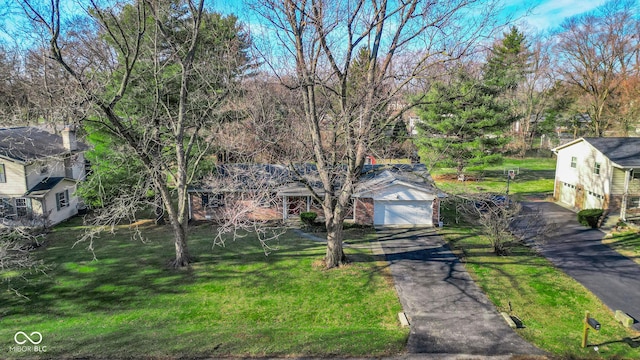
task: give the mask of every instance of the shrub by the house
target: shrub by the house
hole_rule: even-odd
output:
[[[313,225],[317,216],[318,215],[314,212],[302,212],[300,215],[301,221],[305,224],[309,225]]]
[[[599,221],[603,214],[603,209],[585,209],[578,212],[577,217],[578,215],[578,220],[582,225],[591,227],[592,228],[597,228]]]

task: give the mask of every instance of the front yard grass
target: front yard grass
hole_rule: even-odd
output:
[[[621,231],[615,231],[609,234],[603,239],[603,243],[607,245],[621,254],[633,260],[640,265],[640,231],[632,229]]]
[[[525,328],[516,330],[524,339],[562,359],[604,358],[631,359],[640,358],[640,333],[625,328],[614,319],[614,314],[596,297],[579,283],[553,266],[550,262],[530,248],[518,243],[513,243],[508,256],[498,256],[493,253],[489,240],[483,235],[478,227],[454,222],[455,216],[454,204],[444,205],[442,209],[445,225],[439,231],[462,260],[470,274],[500,311],[511,312],[523,321]],[[534,159],[516,160],[507,166],[519,165],[522,171],[511,184],[510,193],[519,200],[535,197],[542,199],[553,191],[553,169],[551,161]],[[495,169],[474,169],[477,174],[484,174],[484,178],[477,182],[464,182],[440,180],[435,176],[438,187],[451,193],[494,191],[504,192],[506,185],[502,177],[502,171]],[[582,322],[586,310],[603,325],[600,332],[590,331],[588,348],[581,349]],[[626,236],[617,240],[618,244],[636,251],[636,261],[640,252],[640,242],[637,237],[633,238]],[[439,176],[446,179],[451,173],[442,172]],[[497,172],[488,179],[487,175],[493,172]],[[593,351],[597,344],[598,352]]]
[[[253,236],[226,243],[226,247],[212,247],[210,226],[200,226],[192,229],[189,246],[197,260],[189,270],[170,270],[166,263],[172,252],[170,233],[166,227],[150,226],[143,231],[147,243],[132,240],[127,230],[98,239],[96,250],[97,261],[92,261],[91,253],[72,245],[81,229],[68,224],[57,228],[49,237],[46,245],[35,253],[51,267],[46,275],[30,274],[25,285],[19,279],[13,283],[28,300],[5,290],[0,295],[0,358],[40,357],[45,358],[189,358],[202,357],[383,356],[397,354],[403,350],[409,333],[398,324],[397,315],[401,308],[385,263],[380,262],[367,250],[350,248],[344,249],[354,262],[341,269],[326,271],[313,267],[324,255],[325,246],[288,233],[272,244],[278,249],[266,256]],[[10,351],[17,331],[41,332],[47,352],[38,354]],[[374,235],[357,230],[350,242],[366,242]]]
[[[461,254],[466,267],[474,279],[500,311],[511,312],[523,321],[525,328],[516,330],[523,338],[544,350],[564,359],[601,358],[635,359],[640,358],[640,333],[625,328],[614,319],[614,314],[583,286],[556,268],[548,261],[527,247],[520,245],[512,246],[510,256],[497,256],[492,253],[488,240],[478,233],[476,228],[462,225],[441,228],[440,232],[449,244]],[[587,309],[602,325],[600,332],[590,331],[588,347],[583,349],[581,343],[584,313]],[[598,346],[598,352],[594,352],[594,346]]]
[[[482,167],[477,166],[468,168],[464,173],[470,180],[462,182],[457,180],[456,169],[447,168],[435,169],[432,174],[439,188],[448,193],[452,194],[485,192],[496,193],[505,193],[507,188],[506,171],[512,169],[518,172],[514,180],[510,180],[509,193],[514,195],[516,200],[523,200],[531,197],[544,198],[553,195],[555,171],[555,158],[531,158],[517,159],[507,158],[501,165]]]

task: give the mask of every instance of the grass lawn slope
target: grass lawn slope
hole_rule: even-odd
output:
[[[505,159],[504,164],[487,167],[469,167],[464,174],[471,180],[462,182],[457,180],[455,169],[443,168],[433,170],[433,176],[440,189],[452,194],[484,192],[501,193],[506,192],[506,172],[511,169],[517,172],[515,179],[511,180],[509,188],[511,194],[518,200],[530,197],[544,197],[553,195],[555,168],[555,158],[526,158],[524,159]]]
[[[594,358],[617,359],[640,359],[640,333],[625,328],[614,319],[614,314],[596,297],[580,284],[556,268],[547,260],[528,247],[514,242],[507,256],[498,256],[493,253],[489,240],[483,235],[478,227],[455,222],[455,204],[443,204],[444,228],[439,230],[454,251],[459,256],[474,279],[500,311],[511,313],[521,319],[525,327],[516,330],[523,338],[560,359],[590,359]],[[546,168],[552,164],[546,160],[526,159],[516,161],[508,166],[521,166],[521,174],[510,189],[515,199],[536,197],[536,192],[542,192],[537,198],[544,198],[543,194],[553,190],[553,172]],[[496,179],[501,173],[496,175],[497,169],[475,169],[476,174],[484,174],[485,178],[474,183],[436,180],[438,186],[456,193],[498,190],[504,192],[504,179],[500,190]],[[602,325],[600,332],[590,331],[588,348],[581,348],[584,312],[588,310]],[[627,233],[611,240],[631,251],[639,251],[638,242]],[[452,175],[443,171],[440,178]]]
[[[242,356],[256,357],[269,356],[373,356],[392,355],[402,351],[409,333],[398,325],[397,314],[401,308],[384,264],[377,261],[368,250],[345,249],[355,262],[341,269],[325,271],[313,267],[324,254],[325,246],[288,234],[273,244],[277,249],[266,256],[259,244],[251,235],[222,247],[212,247],[211,230],[208,226],[195,227],[191,233],[190,250],[198,259],[189,270],[171,270],[166,265],[172,249],[168,228],[150,226],[143,231],[147,243],[131,240],[128,231],[99,238],[96,251],[97,261],[83,247],[70,249],[81,229],[71,223],[57,228],[37,254],[51,267],[46,275],[27,275],[28,283],[18,280],[12,282],[28,300],[7,291],[0,292],[0,358],[18,359],[28,357],[59,358],[176,358]],[[47,353],[10,351],[15,345],[14,336],[19,330],[26,333],[41,332],[43,340],[38,346],[46,346]],[[351,242],[368,242],[367,233],[351,231]]]

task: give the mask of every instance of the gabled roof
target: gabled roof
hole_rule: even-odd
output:
[[[63,180],[66,180],[75,182],[75,180],[70,179],[63,177],[50,177],[44,179],[26,192],[24,196],[35,197],[39,197],[44,195],[47,193]]]
[[[226,164],[218,166],[214,175],[210,181],[206,181],[189,189],[190,192],[209,192],[213,191],[220,192],[249,191],[265,186],[276,190],[278,195],[297,196],[307,196],[311,193],[301,180],[299,174],[303,177],[305,182],[311,185],[319,195],[323,194],[322,186],[315,164],[294,164],[295,171],[286,165],[262,164]],[[375,187],[385,187],[390,184],[401,184],[429,193],[436,194],[440,193],[435,187],[433,181],[424,164],[395,164],[391,165],[365,165],[355,190],[356,193]]]
[[[586,138],[580,138],[563,145],[557,147],[553,149],[554,152],[582,141],[584,141],[588,143],[603,154],[612,161],[612,162],[621,167],[640,167],[640,138],[626,137],[604,137],[593,138],[590,137]]]
[[[354,197],[359,197],[372,192],[379,191],[390,186],[399,185],[415,189],[422,192],[440,196],[444,196],[435,186],[433,181],[425,166],[421,164],[415,165],[398,165],[382,167],[373,170],[369,173],[364,175],[358,183],[354,192]]]
[[[37,159],[68,154],[70,151],[64,148],[62,137],[35,127],[17,127],[13,128],[0,128],[0,157],[11,159],[20,162],[26,163]],[[77,145],[77,153],[88,149],[88,145],[78,142]]]

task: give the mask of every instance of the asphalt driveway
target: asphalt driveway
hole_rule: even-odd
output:
[[[640,266],[628,258],[621,255],[602,243],[604,233],[599,230],[587,228],[577,222],[577,215],[573,212],[553,203],[545,202],[530,202],[522,204],[525,208],[537,210],[546,222],[557,224],[545,242],[539,245],[542,254],[559,268],[582,284],[606,304],[612,311],[621,310],[637,320],[633,327],[640,331],[640,325],[637,321],[640,317]]]
[[[542,355],[542,351],[525,341],[508,326],[492,304],[474,282],[464,268],[439,235],[432,229],[386,229],[378,232],[378,240],[388,261],[404,311],[409,319],[411,326],[407,349],[410,354],[458,354],[492,356],[499,355]]]

